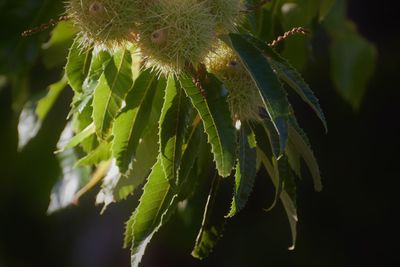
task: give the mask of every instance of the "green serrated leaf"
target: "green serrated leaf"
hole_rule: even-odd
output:
[[[127,223],[128,227],[127,232],[126,242],[132,241],[131,252],[131,266],[134,267],[138,266],[141,260],[147,246],[153,236],[164,223],[175,209],[174,206],[176,195],[170,184],[164,174],[160,158],[154,166],[146,184],[138,206],[132,217]]]
[[[133,82],[132,77],[132,60],[130,52],[125,49],[121,49],[114,54],[112,60],[107,65],[94,91],[93,106],[93,118],[96,129],[96,133],[101,139],[105,139],[109,136],[114,120],[120,111],[127,93],[131,90]]]
[[[78,35],[74,40],[69,52],[65,69],[66,76],[71,87],[76,93],[82,92],[82,86],[87,74],[90,63],[91,58],[92,50],[88,49],[84,51],[81,45],[81,41]]]
[[[221,181],[221,177],[215,174],[212,184],[205,208],[203,218],[202,224],[200,230],[196,239],[195,246],[191,254],[194,258],[202,259],[206,258],[213,249],[221,237],[226,222],[226,218],[221,214],[216,214],[215,209],[217,194]]]
[[[129,170],[130,165],[135,156],[136,150],[148,121],[152,108],[152,104],[157,86],[157,82],[154,75],[150,70],[145,70],[136,80],[134,86],[126,98],[127,105],[123,109],[115,121],[113,129],[114,138],[112,148],[113,156],[117,159],[117,164],[122,174],[126,174]]]
[[[226,98],[227,92],[220,81],[210,74],[207,78],[207,82],[202,85],[207,93],[205,98],[193,82],[191,77],[187,74],[181,74],[179,78],[182,87],[198,112],[203,122],[204,128],[208,136],[208,141],[211,145],[214,158],[219,175],[223,177],[229,176],[234,166],[236,150],[236,146],[235,127],[234,129]]]
[[[210,147],[207,143],[206,138],[204,132],[203,126],[198,123],[193,129],[188,139],[187,144],[182,157],[181,166],[178,173],[178,184],[180,189],[179,196],[179,200],[183,200],[189,198],[193,193],[194,189],[195,189],[200,178],[201,174],[195,170],[195,164],[202,160],[202,157],[207,157],[208,154],[211,154],[209,150],[206,150]],[[205,164],[206,167],[201,169],[207,169],[208,165]]]
[[[304,80],[299,72],[293,67],[290,64],[286,59],[281,56],[272,48],[264,42],[250,35],[245,35],[244,38],[253,44],[264,53],[273,68],[277,73],[279,77],[285,82],[308,104],[314,110],[327,131],[327,125],[325,117],[318,100],[309,86]]]
[[[111,155],[111,143],[107,143],[103,142],[105,143],[100,143],[98,147],[97,147],[86,155],[86,156],[80,159],[79,160],[75,165],[76,167],[83,166],[88,166],[95,165],[101,162],[102,161],[110,159]]]
[[[74,147],[78,145],[93,134],[95,133],[95,128],[94,124],[89,124],[84,130],[77,134],[69,140],[65,146],[59,151],[57,152],[61,152]]]
[[[314,189],[318,192],[322,190],[322,185],[320,172],[319,167],[313,152],[309,146],[309,142],[303,130],[292,120],[290,120],[289,127],[289,138],[297,150],[304,160],[310,171],[314,182]]]
[[[177,176],[180,165],[182,153],[182,146],[184,141],[188,120],[188,106],[187,99],[183,90],[176,82],[175,77],[170,76],[167,82],[167,85],[165,93],[165,97],[159,124],[160,124],[159,140],[160,146],[160,153],[161,161],[167,180],[173,184],[177,182]]]
[[[298,221],[297,210],[296,206],[294,202],[287,193],[286,191],[283,191],[280,196],[280,199],[286,212],[288,218],[291,231],[292,235],[292,246],[289,247],[289,250],[294,250],[295,248],[297,237],[297,223]]]
[[[301,178],[301,166],[300,162],[301,158],[300,154],[296,149],[296,148],[290,138],[288,141],[288,142],[285,153],[286,157],[287,156],[289,164],[291,168],[297,177]]]
[[[252,192],[256,174],[256,148],[249,143],[249,137],[252,133],[243,125],[240,130],[239,141],[239,153],[238,162],[236,167],[235,180],[235,189],[230,211],[227,217],[232,217],[244,208],[251,193]]]
[[[289,248],[289,250],[293,250],[295,248],[297,237],[297,224],[298,220],[296,202],[296,188],[295,179],[291,170],[287,157],[282,157],[279,161],[279,174],[283,182],[282,188],[282,192],[280,194],[280,199],[287,214],[288,219],[292,235],[292,244]]]
[[[247,40],[245,36],[237,34],[229,34],[229,40],[227,42],[236,53],[254,81],[259,91],[264,103],[264,105],[279,135],[281,147],[283,152],[287,142],[287,120],[289,113],[289,103],[286,94],[279,80],[275,74],[269,63],[260,50]]]
[[[158,154],[159,154],[158,137],[158,120],[160,116],[162,107],[165,85],[165,79],[160,79],[157,84],[156,95],[152,104],[152,110],[150,118],[136,151],[136,157],[132,162],[132,167],[128,176],[122,176],[115,162],[115,171],[110,170],[110,175],[107,175],[103,180],[102,188],[97,197],[96,202],[99,204],[104,204],[103,211],[112,202],[123,200],[135,191],[145,180],[151,171],[152,166],[156,163]]]

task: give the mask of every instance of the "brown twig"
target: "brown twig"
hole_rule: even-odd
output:
[[[280,43],[287,39],[288,38],[293,35],[298,34],[306,35],[310,33],[310,31],[302,27],[296,27],[286,32],[281,36],[279,36],[268,45],[273,47],[276,46]]]
[[[44,31],[51,27],[53,27],[62,21],[66,21],[70,20],[70,17],[68,16],[61,16],[57,19],[50,19],[48,23],[44,23],[37,27],[35,27],[31,29],[26,30],[20,34],[22,35],[20,36],[27,37],[40,32]]]

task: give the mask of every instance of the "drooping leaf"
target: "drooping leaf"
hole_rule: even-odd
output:
[[[76,162],[75,166],[80,167],[78,166],[83,166],[87,165],[88,166],[95,165],[101,162],[102,161],[110,159],[111,155],[111,143],[109,143],[103,142],[105,143],[100,143],[97,147],[84,157],[80,159]]]
[[[180,191],[178,196],[181,201],[189,197],[193,194],[201,175],[196,169],[195,167],[198,167],[205,171],[211,166],[206,163],[203,165],[202,164],[203,157],[207,157],[208,154],[211,154],[209,150],[209,146],[207,143],[206,138],[203,127],[199,122],[194,127],[188,139],[187,144],[182,157],[181,166],[178,173],[178,183]],[[201,165],[201,166],[196,166],[196,164]]]
[[[20,114],[18,122],[18,150],[22,150],[29,142],[31,140],[37,135],[42,125],[42,120],[39,119],[35,111],[35,106],[36,106],[34,101],[28,101],[23,107]]]
[[[93,51],[90,65],[88,73],[82,85],[82,93],[75,93],[70,114],[76,113],[77,112],[81,113],[86,107],[86,106],[91,104],[93,99],[93,94],[95,89],[99,82],[99,80],[105,69],[108,64],[112,58],[112,56],[109,52],[104,50],[98,51]]]
[[[68,80],[69,84],[74,91],[78,93],[82,92],[82,86],[87,74],[90,63],[92,52],[93,51],[89,49],[83,50],[80,44],[81,42],[79,35],[74,40],[69,52],[65,69],[66,76]]]
[[[295,69],[290,67],[290,65],[285,65],[279,62],[274,61],[270,60],[275,69],[278,73],[279,77],[288,84],[291,88],[295,90],[295,91],[315,112],[318,117],[321,121],[324,127],[326,132],[328,131],[327,123],[323,112],[319,104],[318,100],[308,85],[301,76]]]
[[[227,42],[237,54],[258,88],[266,109],[279,135],[280,140],[281,150],[283,153],[287,140],[287,120],[289,113],[289,103],[285,92],[279,80],[275,74],[268,61],[263,55],[263,53],[243,36],[238,34],[230,34]]]
[[[168,80],[165,94],[164,103],[160,119],[160,130],[159,134],[160,152],[161,161],[167,180],[173,184],[175,184],[180,164],[182,153],[182,147],[187,127],[188,114],[188,106],[187,99],[183,90],[176,82],[175,77],[170,76]]]
[[[297,224],[298,220],[296,202],[296,186],[294,177],[289,165],[288,161],[286,156],[279,159],[279,174],[283,182],[282,188],[282,192],[280,194],[280,199],[287,214],[288,219],[292,235],[292,244],[289,248],[289,250],[293,250],[295,248],[297,237]]]
[[[58,98],[58,97],[62,91],[66,88],[67,84],[67,81],[64,76],[60,81],[53,84],[49,86],[49,89],[47,95],[38,101],[37,105],[36,112],[37,115],[40,120],[44,120],[47,114],[53,106]]]
[[[301,157],[299,152],[296,148],[290,138],[288,141],[288,142],[285,153],[286,157],[287,156],[289,164],[294,173],[297,177],[301,178]]]
[[[217,214],[215,206],[217,205],[216,201],[217,195],[221,181],[221,177],[215,174],[210,190],[204,212],[202,224],[200,230],[196,239],[195,246],[191,254],[194,258],[203,259],[208,256],[215,246],[221,237],[226,222],[226,218],[221,214]]]
[[[208,136],[208,141],[211,145],[214,158],[219,175],[223,177],[229,176],[234,165],[236,150],[235,129],[233,125],[227,101],[226,102],[227,92],[223,85],[213,76],[208,74],[207,82],[202,83],[207,95],[208,96],[203,96],[201,91],[193,82],[191,77],[186,74],[180,74],[179,79],[182,87],[198,112],[203,122],[204,128]]]
[[[309,169],[313,179],[314,183],[314,189],[317,191],[322,191],[322,186],[321,177],[319,167],[313,152],[309,146],[309,142],[305,134],[301,128],[292,120],[290,120],[289,127],[289,138],[297,150],[304,160]]]
[[[34,138],[41,128],[43,122],[51,109],[54,105],[61,93],[66,87],[67,83],[65,78],[62,78],[61,80],[49,86],[47,94],[43,97],[38,100],[32,100],[27,102],[21,112],[18,123],[18,150],[22,150],[27,143],[33,138]]]
[[[147,246],[153,236],[168,218],[174,210],[174,201],[176,197],[176,194],[169,183],[164,174],[160,159],[157,162],[154,166],[146,184],[138,206],[133,215],[127,223],[128,227],[126,231],[126,245],[131,242],[131,267],[137,267],[141,260]]]
[[[289,247],[289,250],[294,250],[295,248],[297,237],[297,223],[298,221],[297,210],[296,206],[294,202],[287,193],[286,191],[282,191],[281,196],[280,194],[280,199],[286,212],[288,218],[291,231],[292,235],[292,246]]]
[[[160,79],[157,85],[156,94],[153,102],[151,106],[152,110],[149,121],[142,135],[141,141],[138,146],[136,152],[136,157],[131,164],[132,166],[128,176],[121,175],[115,161],[113,162],[115,166],[110,169],[109,174],[103,180],[102,188],[97,196],[96,201],[97,204],[104,204],[103,211],[111,202],[117,202],[124,199],[134,192],[145,180],[151,171],[152,166],[156,163],[157,157],[159,153],[158,136],[159,129],[158,124],[158,120],[160,116],[163,103],[164,89],[166,84],[164,79]]]
[[[76,133],[80,133],[86,129],[89,125],[92,125],[93,129],[92,134],[90,135],[79,143],[79,145],[83,150],[86,153],[90,153],[93,149],[97,147],[99,143],[96,135],[95,134],[95,129],[92,116],[93,111],[93,107],[90,105],[86,105],[81,112],[77,112],[73,114],[72,123],[74,128],[74,132]]]
[[[327,132],[327,125],[325,117],[318,100],[309,86],[304,80],[299,72],[293,67],[290,64],[287,60],[282,57],[272,48],[268,45],[260,40],[249,35],[244,36],[248,41],[252,43],[266,55],[273,69],[276,71],[279,78],[289,85],[314,111],[323,124]]]
[[[258,147],[257,148],[257,156],[260,160],[267,172],[275,188],[275,192],[273,201],[265,211],[271,211],[276,205],[282,192],[283,180],[280,174],[279,163],[280,160],[278,160],[273,156],[269,158],[268,157],[265,153],[262,148]]]
[[[126,99],[127,104],[123,109],[117,118],[114,124],[113,131],[114,138],[112,148],[113,155],[116,159],[120,172],[124,174],[128,172],[132,160],[134,160],[137,147],[140,143],[140,139],[150,116],[153,100],[157,86],[154,74],[149,70],[145,70],[136,80],[133,89],[131,90]]]
[[[72,148],[78,145],[93,134],[95,133],[95,127],[93,123],[88,126],[81,132],[77,134],[68,141],[62,149],[63,150],[59,150],[59,152]]]
[[[109,175],[103,181],[102,188],[97,197],[96,202],[98,204],[104,204],[104,209],[111,203],[125,199],[129,195],[143,183],[150,172],[152,167],[155,163],[157,158],[159,148],[158,147],[158,127],[155,125],[145,132],[136,152],[137,154],[137,159],[132,161],[132,167],[128,176],[125,176],[120,173],[117,165],[109,170]]]
[[[96,133],[101,139],[105,139],[109,136],[114,120],[120,111],[127,93],[129,92],[132,87],[133,82],[132,77],[132,60],[130,52],[125,49],[120,49],[113,55],[113,59],[108,63],[94,91],[93,106],[93,118],[96,129]]]
[[[75,167],[74,165],[78,158],[76,151],[72,148],[57,154],[62,172],[59,180],[52,190],[50,197],[50,202],[47,213],[52,213],[56,211],[66,207],[75,201],[75,196],[78,191],[89,181],[90,177],[90,168],[85,166],[83,167]],[[57,149],[62,149],[71,137],[73,134],[71,123],[68,123],[65,128],[57,145]]]
[[[238,212],[243,209],[246,204],[249,197],[253,189],[254,182],[256,174],[256,152],[255,143],[251,144],[248,139],[252,139],[253,138],[252,134],[246,126],[242,126],[240,130],[239,139],[239,149],[238,162],[236,166],[235,179],[235,189],[230,211],[227,217],[232,217]]]

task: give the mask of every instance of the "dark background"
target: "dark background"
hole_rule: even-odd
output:
[[[363,35],[378,46],[379,58],[375,75],[371,81],[361,108],[357,113],[336,94],[330,82],[326,51],[322,47],[320,54],[306,71],[305,77],[318,96],[329,123],[329,134],[325,135],[316,118],[305,106],[298,105],[299,117],[311,140],[323,174],[324,190],[320,193],[313,192],[310,178],[298,183],[299,222],[297,247],[295,251],[286,250],[290,243],[290,232],[284,211],[280,205],[268,213],[261,211],[272,201],[272,193],[268,189],[269,182],[260,174],[257,180],[255,190],[245,210],[228,223],[223,237],[210,257],[203,261],[194,260],[190,255],[198,225],[186,224],[179,216],[171,220],[155,237],[148,249],[141,266],[322,266],[400,266],[398,239],[398,188],[399,134],[398,127],[399,75],[398,71],[400,39],[396,23],[398,10],[394,1],[379,3],[375,1],[349,0],[349,15]],[[129,267],[129,251],[122,249],[124,223],[137,203],[137,195],[121,203],[112,205],[104,215],[99,215],[100,208],[93,205],[95,194],[91,193],[82,199],[81,204],[50,216],[45,215],[48,197],[40,192],[48,191],[52,183],[51,177],[58,171],[52,156],[52,150],[46,151],[40,150],[41,144],[55,143],[57,135],[64,125],[54,115],[47,119],[52,131],[43,131],[41,138],[30,146],[26,155],[18,155],[14,152],[16,143],[10,103],[11,91],[7,89],[0,91],[0,161],[0,267],[46,267],[50,266],[69,267]],[[68,104],[58,103],[55,115],[67,113]],[[34,75],[39,77],[45,73],[43,69],[36,69]],[[44,163],[49,166],[45,169],[41,168]],[[12,25],[0,25],[9,29]],[[48,179],[47,184],[39,180]]]

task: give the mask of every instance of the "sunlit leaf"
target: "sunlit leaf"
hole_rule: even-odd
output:
[[[95,128],[94,124],[90,124],[90,125],[86,127],[83,131],[77,134],[68,141],[62,149],[61,151],[63,151],[74,147],[78,145],[86,139],[95,133]]]
[[[68,79],[69,84],[73,90],[77,93],[82,92],[82,86],[87,74],[90,63],[92,52],[93,51],[88,49],[84,50],[80,45],[81,41],[78,35],[74,40],[69,52],[65,69],[66,76]]]
[[[144,130],[150,116],[152,104],[157,86],[154,74],[150,70],[146,70],[137,78],[133,87],[126,99],[127,104],[123,109],[115,121],[113,129],[114,138],[112,147],[113,155],[116,159],[120,172],[124,174],[128,172],[131,163],[135,156],[137,147],[139,144]]]
[[[132,69],[131,71],[132,60],[130,52],[125,49],[120,49],[113,55],[113,59],[108,63],[94,91],[93,106],[93,118],[96,129],[96,133],[100,138],[105,139],[110,135],[113,122],[121,109],[127,93],[131,90],[133,82],[132,77]]]
[[[77,161],[75,166],[82,166],[87,165],[87,166],[99,164],[102,161],[110,159],[111,155],[111,143],[100,143],[98,147],[92,150],[89,154],[82,158]]]
[[[212,151],[218,172],[223,177],[229,176],[234,165],[236,152],[235,127],[234,129],[229,109],[227,101],[226,103],[227,92],[221,83],[213,75],[208,75],[208,81],[202,85],[206,91],[207,96],[203,96],[200,90],[193,82],[190,76],[186,74],[179,75],[180,82],[187,95],[198,112],[203,122],[204,128],[208,136],[208,141],[212,147]]]
[[[154,166],[146,184],[138,206],[127,224],[128,225],[126,241],[126,245],[131,242],[131,266],[134,267],[138,266],[142,258],[146,248],[153,236],[168,218],[170,214],[175,209],[170,205],[173,205],[176,195],[169,182],[165,177],[160,158]]]

